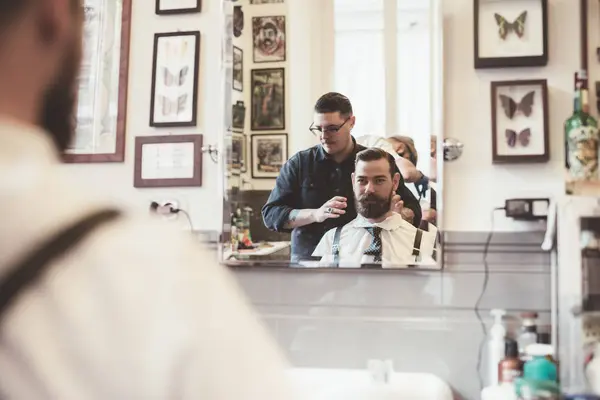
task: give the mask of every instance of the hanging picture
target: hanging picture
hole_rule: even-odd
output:
[[[244,131],[245,122],[246,108],[243,101],[237,101],[232,108],[232,126],[233,130],[238,131]]]
[[[197,101],[200,43],[200,31],[186,32],[161,33],[155,34],[152,82],[150,122],[150,126],[157,127],[195,126],[197,118]]]
[[[239,6],[234,6],[233,21],[233,35],[236,37],[241,37],[244,26],[244,14],[242,10],[242,6],[237,5]]]
[[[255,69],[251,71],[251,130],[285,130],[285,75],[283,67],[274,69]]]
[[[246,151],[246,136],[242,134],[236,134],[238,133],[232,135],[232,166],[231,164],[232,172],[235,173],[246,172],[247,168],[246,159],[247,154]]]
[[[474,34],[475,68],[523,67],[542,66],[546,65],[548,61],[548,21],[547,0],[503,0],[499,1],[483,0],[474,0]]]
[[[493,163],[516,163],[547,162],[549,158],[548,101],[547,80],[521,80],[519,81],[504,81],[491,83],[492,122],[492,141]]]
[[[156,8],[155,13],[158,15],[184,14],[191,13],[197,13],[201,11],[201,0],[156,0]]]
[[[242,92],[243,90],[243,50],[239,48],[234,46],[233,49],[233,80],[232,85],[234,90]]]
[[[271,4],[284,3],[284,0],[250,0],[250,4],[252,5]]]
[[[252,178],[257,179],[274,179],[278,176],[283,164],[288,160],[288,139],[287,134],[264,134],[260,135],[254,134],[251,138],[252,168]]]
[[[253,59],[255,63],[272,62],[278,62],[285,61],[286,57],[286,25],[284,16],[266,16],[262,17],[253,17],[252,21],[253,35]]]

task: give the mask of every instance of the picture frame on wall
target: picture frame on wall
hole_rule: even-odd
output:
[[[201,0],[156,0],[155,11],[156,15],[169,15],[180,14],[197,13],[201,12],[201,8],[202,4]]]
[[[492,158],[494,164],[519,163],[540,163],[549,161],[550,147],[549,139],[548,88],[546,80],[516,80],[514,81],[496,81],[491,83],[492,146]]]
[[[236,173],[243,173],[247,171],[247,139],[244,134],[234,133],[232,136],[232,163],[231,168],[234,174]]]
[[[195,31],[181,32],[157,33],[154,38],[154,49],[151,90],[150,127],[183,127],[196,126],[197,122],[198,94],[198,79],[200,56],[200,31]]]
[[[252,18],[253,48],[253,59],[254,63],[278,62],[282,62],[286,60],[286,20],[285,16],[261,16]]]
[[[272,4],[279,4],[284,3],[284,0],[250,0],[250,4],[253,5]]]
[[[282,167],[289,157],[288,148],[288,135],[284,133],[282,134],[255,134],[251,135],[251,141],[252,169],[251,171],[253,179],[276,179]]]
[[[139,188],[174,187],[197,187],[202,186],[202,157],[203,135],[197,134],[183,135],[137,136],[135,140],[134,181],[134,187]]]
[[[243,50],[233,45],[233,77],[232,86],[233,90],[240,91],[238,92],[243,92],[243,75],[244,71],[243,66]]]
[[[476,69],[485,68],[524,67],[545,66],[548,62],[548,7],[547,0],[474,0],[474,63]]]
[[[284,68],[272,68],[268,69],[255,69],[251,70],[251,130],[256,131],[285,130],[285,73]]]
[[[246,113],[246,109],[245,105],[243,101],[237,101],[232,107],[232,130],[237,132],[241,132],[244,130],[245,124]]]

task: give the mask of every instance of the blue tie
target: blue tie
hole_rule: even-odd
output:
[[[369,227],[365,229],[372,235],[372,240],[370,246],[364,252],[365,255],[370,255],[374,256],[374,262],[382,262],[382,249],[381,234],[382,228],[378,227]]]

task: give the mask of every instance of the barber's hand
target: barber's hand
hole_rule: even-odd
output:
[[[344,197],[336,196],[331,199],[324,204],[316,211],[315,218],[316,222],[321,223],[326,220],[330,218],[338,218],[346,213],[345,209],[347,208],[347,199]]]
[[[401,215],[405,221],[412,223],[415,215],[411,209],[403,207],[405,206],[399,195],[393,195],[391,203],[391,211],[401,214]]]

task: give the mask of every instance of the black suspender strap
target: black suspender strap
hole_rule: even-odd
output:
[[[18,299],[19,295],[29,288],[43,275],[51,264],[79,244],[95,229],[102,225],[115,219],[121,215],[119,211],[113,210],[103,210],[94,213],[71,225],[43,243],[11,268],[7,269],[7,273],[0,282],[0,320],[9,307]]]
[[[339,250],[340,244],[341,232],[343,227],[342,226],[338,226],[335,231],[334,236],[332,247],[332,253],[334,257],[334,265],[335,267],[339,267],[340,255],[339,257],[340,252],[340,248]]]
[[[421,229],[417,229],[414,241],[412,254],[415,258],[416,263],[417,262],[421,261],[420,256],[420,251],[421,243],[423,232]]]

